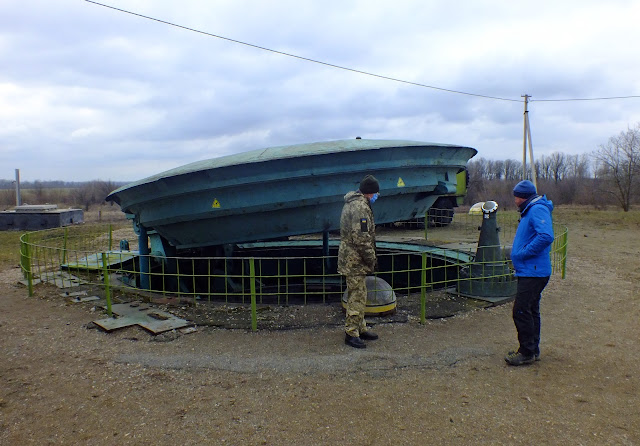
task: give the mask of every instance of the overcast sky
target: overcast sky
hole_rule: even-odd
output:
[[[452,93],[374,77],[290,57],[146,19],[81,0],[0,0],[0,179],[13,179],[19,167],[22,180],[92,180],[133,181],[194,161],[273,146],[352,138],[416,140],[472,146],[486,159],[522,159],[524,94],[532,95],[529,106],[534,155],[591,153],[614,136],[640,122],[640,98],[591,101],[546,102],[550,99],[640,96],[639,1],[623,0],[545,0],[534,2],[464,0],[389,0],[288,0],[105,0],[101,3],[208,33],[299,56],[409,82],[509,100]]]

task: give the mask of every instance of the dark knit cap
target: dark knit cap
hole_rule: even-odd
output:
[[[528,180],[524,180],[518,183],[517,183],[513,190],[513,196],[521,198],[526,199],[537,193],[536,188],[532,182]]]
[[[373,194],[379,192],[380,189],[378,180],[372,175],[366,175],[360,183],[359,189],[361,193],[366,194]]]

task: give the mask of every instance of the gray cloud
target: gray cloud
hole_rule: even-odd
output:
[[[134,180],[197,160],[270,146],[355,137],[420,140],[467,145],[478,148],[480,157],[499,159],[521,157],[523,104],[461,95],[386,80],[300,60],[188,31],[80,1],[10,0],[0,3],[0,149],[0,178],[13,178],[13,168],[20,168],[24,179],[88,180],[93,179]],[[541,2],[534,8],[514,3],[417,1],[395,2],[319,2],[219,0],[214,3],[195,0],[182,2],[113,0],[105,3],[193,28],[322,61],[418,83],[479,94],[519,100],[522,93],[533,95],[530,110],[534,147],[538,156],[560,150],[570,154],[591,152],[611,136],[640,121],[639,99],[589,102],[543,102],[539,99],[640,95],[638,47],[627,45],[636,33],[633,18],[640,14],[640,6],[622,0],[603,3],[594,1]]]

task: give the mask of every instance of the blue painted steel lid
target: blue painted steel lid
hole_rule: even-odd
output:
[[[172,169],[154,175],[128,184],[111,193],[110,196],[115,194],[122,190],[159,180],[159,179],[202,171],[237,165],[263,162],[282,159],[306,157],[331,154],[341,152],[354,152],[396,147],[449,147],[454,148],[467,147],[457,145],[404,140],[349,139],[282,146],[260,149],[194,162]],[[475,153],[476,149],[468,148]]]

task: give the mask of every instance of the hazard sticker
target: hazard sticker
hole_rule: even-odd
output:
[[[400,176],[397,183],[397,187],[405,187],[405,184],[401,177]]]
[[[219,208],[221,207],[220,202],[216,199],[215,198],[212,204],[212,208]]]

